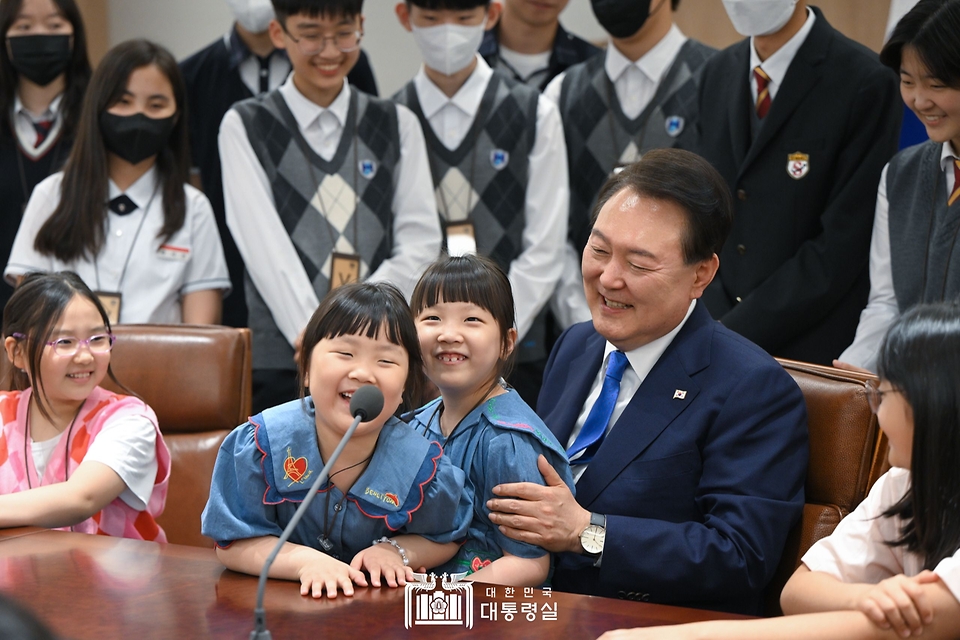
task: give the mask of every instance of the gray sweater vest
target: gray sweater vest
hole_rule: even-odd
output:
[[[569,164],[570,197],[569,238],[578,251],[582,251],[589,235],[592,209],[603,185],[632,142],[639,154],[652,149],[674,147],[685,137],[694,133],[698,118],[698,71],[715,50],[689,39],[682,47],[660,84],[652,100],[636,119],[631,120],[624,114],[614,87],[605,70],[605,56],[596,56],[567,70],[562,85],[559,105],[564,128]]]
[[[450,151],[435,134],[420,105],[414,83],[410,82],[392,98],[411,109],[420,120],[426,140],[434,186],[438,193],[438,209],[443,223],[458,221],[448,219],[444,199],[439,194],[440,186],[453,170],[458,171],[476,194],[469,199],[472,206],[468,216],[474,225],[478,252],[492,258],[506,271],[522,251],[522,239],[530,156],[536,137],[536,116],[540,93],[495,71],[488,84],[471,128],[457,149]]]
[[[901,312],[917,304],[960,299],[960,256],[955,256],[960,225],[960,201],[948,207],[944,174],[940,167],[941,144],[929,141],[900,151],[890,162],[887,174],[887,192],[889,204],[889,228],[892,276],[897,303]]]
[[[365,278],[390,256],[392,247],[392,203],[395,186],[395,169],[400,157],[400,139],[396,107],[388,102],[352,90],[347,120],[336,153],[329,162],[310,149],[279,90],[247,100],[234,106],[241,117],[250,143],[269,180],[276,209],[319,300],[329,291],[330,257],[333,252],[358,254],[361,260],[360,278]],[[294,369],[293,350],[278,328],[273,316],[247,274],[245,285],[249,315],[249,325],[253,333],[253,369]],[[352,212],[344,215],[343,208]]]

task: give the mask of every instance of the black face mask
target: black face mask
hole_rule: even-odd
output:
[[[26,35],[6,38],[9,44],[11,56],[11,64],[18,73],[29,80],[40,86],[47,86],[66,70],[72,58],[71,35]]]
[[[639,31],[649,16],[651,0],[591,0],[592,11],[600,24],[614,38],[628,38]]]
[[[176,115],[160,119],[154,119],[140,113],[129,116],[120,116],[104,111],[100,116],[99,121],[106,149],[132,164],[136,164],[160,153],[166,145],[176,122]]]

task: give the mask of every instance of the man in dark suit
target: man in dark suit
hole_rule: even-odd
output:
[[[778,363],[756,346],[713,320],[698,299],[717,272],[718,252],[731,225],[731,199],[719,174],[703,159],[683,150],[654,150],[610,180],[601,193],[582,264],[585,291],[593,318],[564,332],[550,356],[537,411],[567,450],[577,482],[576,499],[542,457],[539,464],[548,486],[521,483],[496,487],[491,519],[509,535],[559,553],[552,585],[560,590],[746,613],[759,613],[762,590],[773,575],[788,533],[802,512],[808,448],[805,404],[798,387]]]
[[[699,141],[694,149],[719,169],[734,196],[734,225],[721,253],[721,268],[702,298],[713,317],[775,355],[828,365],[852,340],[869,291],[868,256],[878,182],[883,166],[897,150],[901,113],[896,77],[879,63],[876,54],[846,38],[830,26],[819,9],[807,8],[805,0],[764,1],[725,0],[728,13],[740,33],[753,36],[718,53],[704,67],[700,91]]]

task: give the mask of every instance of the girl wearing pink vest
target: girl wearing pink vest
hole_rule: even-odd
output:
[[[106,313],[95,294],[72,272],[33,274],[26,276],[3,311],[4,350],[15,368],[13,375],[16,391],[0,393],[0,527],[39,526],[162,542],[167,540],[156,520],[165,503],[171,458],[158,430],[155,413],[137,397],[112,393],[97,386],[110,371],[110,353],[114,340]]]

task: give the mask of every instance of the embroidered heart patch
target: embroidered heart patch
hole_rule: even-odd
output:
[[[482,560],[478,557],[475,556],[471,563],[471,571],[476,572],[482,568],[492,563],[491,559]]]
[[[307,461],[305,457],[296,458],[296,459],[290,456],[285,459],[284,464],[285,478],[288,478],[294,482],[300,482],[307,470]]]

